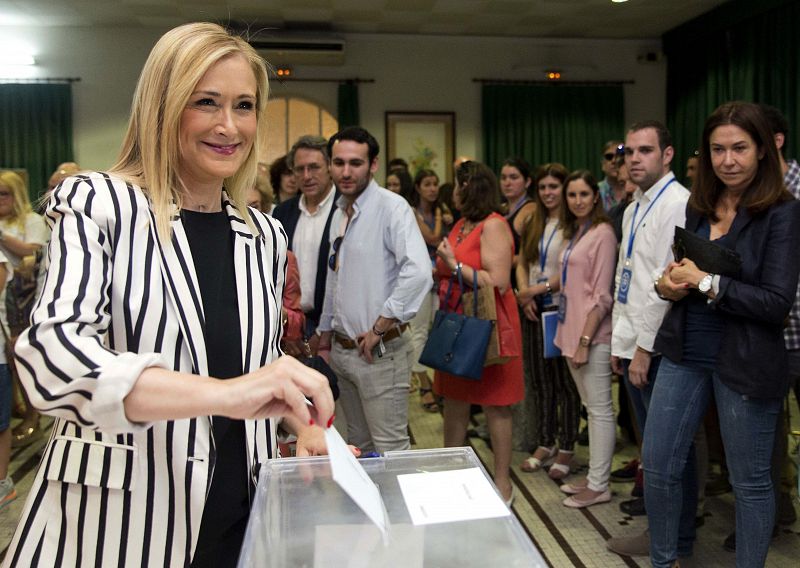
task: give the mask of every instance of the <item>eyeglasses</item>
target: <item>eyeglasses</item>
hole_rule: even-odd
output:
[[[614,153],[608,152],[610,153],[605,153],[603,156],[606,161],[611,161],[615,158],[616,154]]]
[[[296,175],[302,175],[307,172],[312,175],[317,174],[322,168],[321,164],[314,163],[304,166],[294,166],[291,171]]]

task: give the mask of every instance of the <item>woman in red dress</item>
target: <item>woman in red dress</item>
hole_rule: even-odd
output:
[[[436,371],[434,390],[445,399],[444,416],[444,442],[447,447],[464,445],[471,404],[482,404],[487,419],[494,457],[494,481],[509,506],[513,498],[509,473],[512,451],[512,416],[510,405],[521,401],[524,395],[520,323],[514,295],[509,280],[513,259],[513,239],[509,225],[497,211],[499,207],[499,194],[496,176],[487,166],[476,162],[464,162],[456,172],[457,181],[454,198],[462,216],[438,249],[437,274],[441,278],[439,296],[443,306],[451,275],[460,269],[466,287],[476,274],[479,287],[491,286],[495,288],[498,317],[497,327],[500,331],[503,351],[514,354],[505,364],[485,366],[481,379],[477,381]],[[455,281],[447,309],[454,309],[462,292]]]

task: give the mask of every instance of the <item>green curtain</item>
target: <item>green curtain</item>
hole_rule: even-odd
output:
[[[0,84],[0,168],[22,168],[27,170],[29,178],[29,194],[32,201],[36,200],[45,188],[52,172],[59,163],[73,160],[72,105],[70,84]]]
[[[482,122],[484,162],[496,172],[505,158],[512,156],[521,156],[530,162],[533,167],[549,162],[562,162],[569,170],[588,169],[601,177],[600,164],[602,147],[605,141],[622,137],[624,125],[624,97],[622,85],[590,85],[484,84],[482,92]]]
[[[665,35],[664,47],[668,60],[667,106],[669,127],[673,135],[676,151],[676,163],[682,164],[687,156],[700,145],[704,120],[721,102],[741,100],[770,104],[781,110],[791,123],[785,155],[797,158],[800,150],[800,37],[797,33],[797,25],[800,20],[800,3],[770,0],[755,3],[747,0],[727,3],[716,10]]]
[[[349,126],[360,125],[360,119],[358,95],[358,84],[354,81],[347,81],[338,85],[338,98],[337,103],[339,129]]]

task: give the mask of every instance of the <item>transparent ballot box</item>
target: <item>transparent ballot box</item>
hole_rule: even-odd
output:
[[[464,470],[478,468],[484,477],[489,478],[471,447],[390,452],[383,457],[359,461],[379,490],[385,505],[389,525],[385,537],[379,529],[332,478],[328,457],[278,459],[265,463],[262,467],[250,519],[239,562],[239,568],[288,567],[296,568],[351,567],[377,568],[382,567],[420,568],[425,567],[544,567],[548,566],[513,514],[492,518],[414,525],[398,481],[398,475]]]

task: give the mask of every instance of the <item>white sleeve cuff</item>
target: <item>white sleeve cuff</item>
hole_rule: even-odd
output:
[[[91,418],[98,430],[108,433],[134,433],[148,429],[152,424],[132,422],[126,416],[124,406],[124,399],[130,393],[139,377],[146,368],[153,367],[169,368],[161,360],[160,356],[155,353],[138,354],[134,353],[122,353],[112,358],[110,363],[98,368],[97,387],[92,396],[91,410],[92,414]]]

